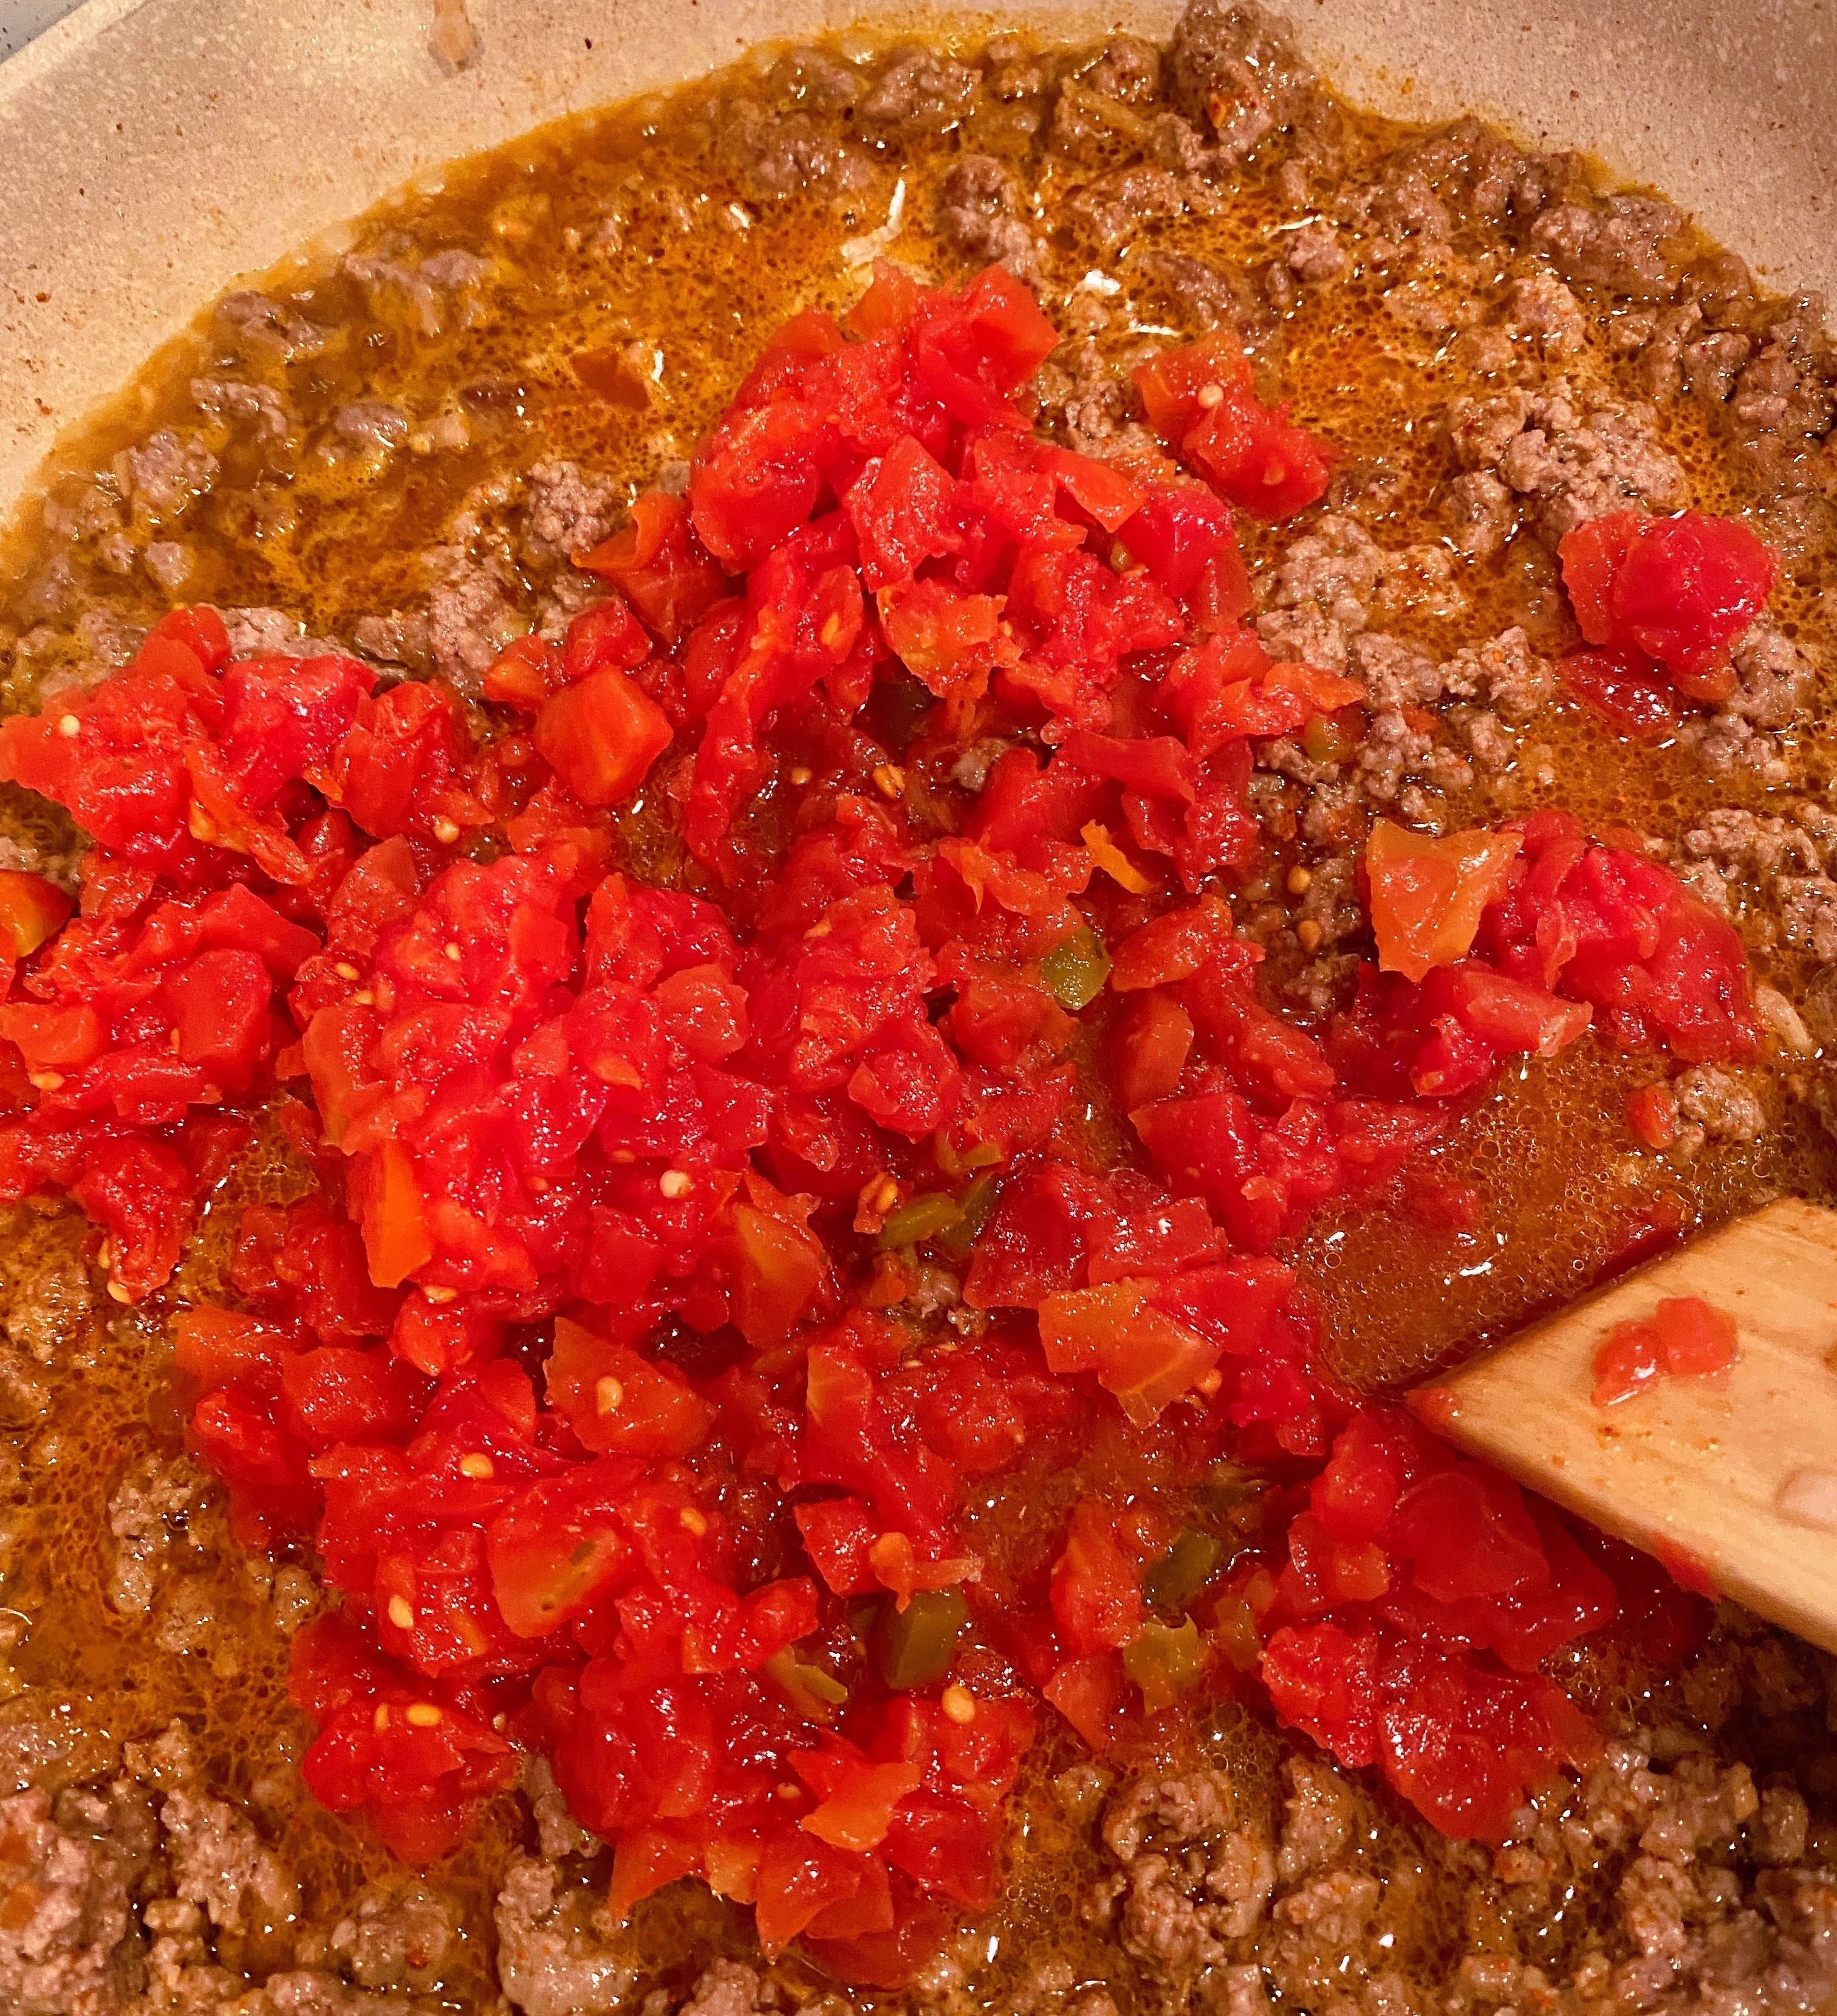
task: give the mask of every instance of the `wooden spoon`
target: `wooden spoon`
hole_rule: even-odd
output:
[[[1602,1528],[1656,1555],[1684,1582],[1726,1595],[1822,1647],[1837,1653],[1837,1212],[1785,1198],[1612,1282],[1410,1399],[1423,1419],[1443,1436]],[[1738,1338],[1735,1363],[1709,1376],[1659,1376],[1635,1396],[1605,1407],[1592,1400],[1596,1353],[1609,1331],[1624,1320],[1648,1318],[1661,1298],[1698,1297],[1735,1318]]]

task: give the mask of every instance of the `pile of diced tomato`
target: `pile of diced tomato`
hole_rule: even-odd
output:
[[[416,1861],[442,1853],[530,1749],[545,1754],[575,1815],[612,1845],[613,1909],[692,1875],[855,1980],[903,1981],[997,1883],[1005,1795],[1052,1718],[1098,1751],[1126,1748],[1206,1690],[1246,1690],[1453,1832],[1496,1836],[1526,1788],[1589,1753],[1592,1730],[1537,1662],[1633,1600],[1560,1518],[1394,1412],[1353,1405],[1326,1376],[1285,1248],[1326,1201],[1386,1183],[1515,1056],[1551,1056],[1584,1032],[1695,1060],[1743,1057],[1756,1042],[1739,942],[1665,870],[1549,812],[1506,830],[1430,838],[1380,823],[1361,864],[1378,950],[1346,1013],[1308,1027],[1269,1010],[1230,899],[1260,851],[1245,792],[1259,740],[1358,715],[1360,687],[1259,645],[1231,508],[1287,517],[1322,494],[1328,451],[1256,395],[1249,367],[1222,338],[1167,353],[1137,374],[1148,417],[1176,456],[1094,462],[1030,432],[1021,394],[1055,337],[1029,294],[998,268],[948,293],[884,267],[843,323],[809,311],[774,337],[695,461],[686,498],[646,492],[620,534],[577,560],[606,590],[559,633],[513,643],[485,678],[486,705],[336,656],[236,661],[212,610],[175,610],[105,684],[0,725],[0,774],[60,801],[91,835],[77,910],[31,876],[0,884],[14,959],[0,1016],[0,1197],[64,1186],[92,1219],[112,1294],[169,1313],[191,1445],[225,1482],[245,1539],[310,1539],[336,1606],[297,1639],[294,1694],[317,1725],[307,1782]],[[178,1269],[204,1208],[257,1129],[282,1131],[311,1184],[239,1212],[221,1305],[189,1301]],[[1070,1475],[1098,1445],[1107,1481],[994,1546],[963,1509],[1007,1474]],[[1274,1525],[1218,1532],[1171,1516],[1221,1456],[1266,1476]],[[1640,647],[1671,665],[1655,557],[1605,603]],[[627,802],[638,792],[681,864],[663,884],[621,868]]]

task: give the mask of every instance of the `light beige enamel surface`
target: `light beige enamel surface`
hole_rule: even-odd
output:
[[[262,268],[413,178],[563,112],[657,87],[731,61],[754,41],[911,17],[871,0],[469,0],[484,52],[467,72],[448,74],[426,46],[432,0],[94,0],[0,70],[0,522],[5,519],[54,437],[237,275]],[[1302,41],[1355,99],[1392,113],[1436,117],[1471,105],[1536,138],[1591,147],[1620,171],[1663,186],[1781,285],[1828,286],[1837,277],[1837,0],[1764,0],[1738,7],[1692,0],[1289,0]],[[1084,38],[1117,23],[1164,33],[1177,6],[1020,0],[976,19],[1024,21],[1056,36]]]

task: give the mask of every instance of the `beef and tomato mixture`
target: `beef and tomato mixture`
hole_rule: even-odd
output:
[[[1837,1100],[1837,812],[1826,805],[1835,356],[1816,301],[1772,299],[1659,196],[1605,191],[1580,157],[1529,153],[1479,122],[1405,130],[1349,111],[1252,9],[1195,0],[1169,45],[802,48],[472,161],[214,310],[67,454],[8,548],[3,599],[0,1461],[0,2003],[24,2016],[902,2010],[1016,2016],[1818,2010],[1837,1989],[1837,1690],[1830,1661],[1714,1598],[1714,1562],[1650,1563],[1440,1443],[1404,1390],[1603,1276],[1781,1191],[1829,1194]],[[1683,1302],[1603,1347],[1604,1408],[1739,1352],[1720,1312]]]

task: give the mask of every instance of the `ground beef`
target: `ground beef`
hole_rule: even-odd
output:
[[[1284,1816],[1278,1852],[1277,1873],[1282,1884],[1289,1885],[1337,1859],[1348,1846],[1354,1823],[1353,1791],[1338,1771],[1323,1759],[1299,1753],[1285,1760],[1282,1772],[1285,1787]]]
[[[1254,6],[1232,3],[1234,0],[1192,0],[1175,28],[1168,56],[1170,94],[1174,106],[1192,121],[1205,123],[1235,157],[1246,153],[1268,132],[1293,121],[1314,82],[1313,73],[1297,53],[1285,28]]]
[[[1547,212],[1531,227],[1530,240],[1566,279],[1601,287],[1610,293],[1637,300],[1663,300],[1672,294],[1682,272],[1684,250],[1680,241],[1685,222],[1681,212],[1667,202],[1638,195],[1621,193],[1591,204],[1566,203]]]
[[[1310,877],[1292,920],[1300,941],[1312,949],[1330,946],[1348,937],[1363,931],[1366,920],[1357,891],[1357,865],[1353,860],[1328,855],[1308,870]]]
[[[1533,650],[1522,627],[1512,626],[1479,646],[1464,647],[1440,668],[1445,691],[1454,697],[1486,700],[1502,719],[1515,725],[1526,722],[1555,698],[1558,686],[1555,671],[1550,662]]]
[[[493,545],[476,553],[465,542],[432,548],[422,558],[423,568],[433,584],[426,612],[425,647],[430,664],[469,699],[478,697],[483,674],[514,639],[526,633],[530,624],[519,608],[522,585],[511,560]],[[359,625],[360,643],[365,634]]]
[[[1735,381],[1730,410],[1742,452],[1760,468],[1783,473],[1831,428],[1837,407],[1837,349],[1824,326],[1824,308],[1821,297],[1801,297],[1764,331],[1757,355],[1741,370]]]
[[[978,267],[992,261],[1003,265],[1017,278],[1032,286],[1041,278],[1039,247],[1024,218],[1019,182],[1004,164],[987,155],[968,154],[957,160],[944,178],[939,192],[938,221],[940,234],[958,257]]]
[[[1157,452],[1158,443],[1134,416],[1138,409],[1134,390],[1124,372],[1112,365],[1095,338],[1063,345],[1042,365],[1035,381],[1041,426],[1060,435],[1072,448],[1097,457]]]
[[[500,1979],[509,2001],[528,2016],[600,2016],[619,2008],[635,1984],[636,1973],[624,1942],[617,1940],[588,1895],[577,1889],[563,1889],[552,1863],[519,1856],[508,1868],[494,1907]]]
[[[159,541],[149,544],[142,556],[142,565],[156,583],[170,594],[176,594],[192,573],[195,562],[192,549],[181,542]]]
[[[1134,165],[1102,175],[1081,188],[1067,200],[1066,211],[1108,250],[1120,249],[1137,238],[1145,222],[1177,218],[1189,213],[1202,216],[1216,213],[1223,201],[1213,185],[1192,175],[1177,174],[1163,166]]]
[[[338,648],[331,640],[305,636],[300,621],[275,607],[220,607],[234,657],[239,659],[268,656],[311,657],[335,652]]]
[[[344,1971],[359,1985],[368,1989],[426,1989],[439,1978],[457,1930],[457,1912],[452,1902],[416,1879],[373,1886],[361,1895],[332,1932],[331,1948]]]
[[[1810,952],[1821,962],[1837,961],[1837,884],[1822,873],[1778,877],[1772,887],[1785,943],[1792,948]]]
[[[449,248],[412,258],[406,241],[394,251],[347,254],[343,262],[343,272],[366,290],[372,311],[380,316],[406,315],[423,337],[435,338],[452,326],[465,326],[472,318],[471,293],[491,270],[486,261],[461,248]]]
[[[723,106],[717,150],[719,157],[745,193],[757,201],[788,197],[808,189],[821,189],[838,194],[862,189],[869,180],[868,165],[861,150],[834,138],[807,113],[772,112],[749,97],[732,100]]]
[[[962,123],[974,109],[982,88],[980,70],[958,63],[929,48],[918,46],[897,50],[860,104],[857,117],[863,129],[888,141],[944,134]]]
[[[352,632],[357,650],[375,661],[424,672],[433,669],[428,620],[425,614],[405,614],[397,610],[386,616],[367,615],[358,617]]]
[[[289,364],[320,355],[329,339],[328,334],[285,304],[253,290],[240,290],[228,294],[216,307],[214,320],[217,329],[237,348],[257,357]]]
[[[1241,272],[1222,268],[1201,260],[1167,251],[1145,250],[1133,260],[1134,270],[1152,283],[1172,308],[1177,321],[1206,332],[1221,327],[1233,330],[1246,346],[1253,349],[1267,334],[1272,324],[1267,306],[1253,281]]]
[[[131,1465],[109,1500],[108,1526],[115,1543],[109,1597],[116,1611],[125,1615],[142,1615],[149,1610],[175,1546],[200,1544],[190,1524],[214,1491],[210,1478],[188,1454],[165,1458],[149,1452]]]
[[[96,1306],[88,1269],[79,1253],[35,1253],[8,1283],[3,1327],[7,1339],[41,1364],[53,1365],[70,1343],[90,1325]],[[0,860],[0,867],[44,873],[41,863]]]
[[[730,1960],[717,1958],[703,1971],[678,2011],[678,2016],[756,2016],[756,2013],[776,2010],[780,2005],[777,1990],[753,1968]]]
[[[1427,707],[1440,697],[1444,686],[1440,668],[1429,653],[1411,642],[1383,633],[1365,633],[1353,639],[1346,657],[1348,674],[1365,686],[1370,706],[1381,711]]]
[[[527,473],[523,544],[529,556],[539,563],[553,563],[591,550],[610,535],[624,515],[625,492],[613,481],[587,475],[572,461],[558,460],[536,463]]]
[[[1792,779],[1792,769],[1774,737],[1756,729],[1745,717],[1726,709],[1713,715],[1688,717],[1679,726],[1677,740],[1683,745],[1694,749],[1706,768],[1717,776],[1742,776],[1766,787],[1783,786]]]
[[[537,1827],[539,1850],[544,1860],[555,1863],[570,1856],[598,1855],[602,1845],[599,1838],[575,1820],[555,1780],[547,1759],[533,1750],[525,1756],[522,1784]]]
[[[236,1806],[183,1783],[167,1795],[160,1812],[177,1896],[204,1910],[214,1926],[236,1933],[252,1925],[282,1925],[297,1915],[300,1906],[299,1885],[275,1852],[262,1843],[252,1822]]]
[[[1524,342],[1546,363],[1558,363],[1574,357],[1587,347],[1587,323],[1580,303],[1568,286],[1550,275],[1540,273],[1522,277],[1513,283],[1507,313],[1507,327],[1512,337]]]
[[[1105,1810],[1102,1826],[1104,1845],[1120,1869],[1107,1890],[1116,1911],[1120,1942],[1158,1982],[1181,1986],[1224,1957],[1224,1941],[1246,1936],[1260,1921],[1275,1875],[1273,1855],[1267,1836],[1259,1827],[1242,1823],[1231,1781],[1217,1771],[1202,1769],[1179,1777],[1141,1778],[1121,1789]]]
[[[1265,613],[1257,621],[1258,632],[1273,654],[1343,672],[1347,664],[1350,639],[1364,628],[1383,581],[1387,557],[1364,528],[1351,518],[1328,513],[1318,520],[1313,530],[1289,543],[1264,596]]]
[[[191,396],[200,410],[225,420],[250,422],[257,440],[268,443],[282,441],[293,431],[297,419],[286,397],[273,387],[237,380],[200,377],[191,381]]]
[[[143,1978],[142,1948],[130,1909],[122,1863],[106,1844],[66,1831],[53,1818],[51,1798],[43,1790],[31,1790],[0,1801],[0,2004],[13,2016],[111,2016],[124,2009]]]
[[[1350,262],[1336,230],[1328,223],[1317,220],[1303,225],[1287,236],[1285,260],[1289,271],[1301,282],[1321,282],[1339,278],[1346,271]]]
[[[1664,511],[1688,502],[1688,483],[1681,466],[1658,445],[1650,415],[1593,398],[1585,402],[1566,380],[1555,379],[1536,393],[1515,391],[1479,399],[1465,396],[1452,402],[1447,416],[1447,436],[1457,466],[1464,472],[1491,471],[1526,504],[1532,525],[1552,547],[1569,530],[1605,513],[1642,505]]]
[[[124,450],[114,457],[112,469],[122,495],[131,509],[158,522],[179,514],[190,502],[209,491],[218,470],[218,462],[196,434],[181,435],[171,427],[162,427],[137,448]]]
[[[1501,477],[1490,470],[1475,470],[1456,477],[1442,489],[1440,503],[1440,514],[1458,551],[1479,560],[1493,557],[1504,548],[1516,524],[1516,506],[1512,491]]]
[[[1776,729],[1790,725],[1801,711],[1812,682],[1814,668],[1800,648],[1763,614],[1734,646],[1731,654],[1738,682],[1736,693],[1724,704],[1726,710],[1760,728]]]
[[[1353,774],[1368,801],[1385,806],[1400,799],[1408,781],[1424,783],[1440,791],[1463,788],[1472,782],[1472,769],[1459,754],[1407,718],[1400,710],[1388,709],[1373,715],[1354,764]]]
[[[1767,1130],[1767,1111],[1754,1086],[1735,1072],[1716,1065],[1695,1065],[1674,1080],[1673,1088],[1680,1112],[1713,1139],[1743,1142],[1753,1141]]]
[[[1410,142],[1382,164],[1371,181],[1343,199],[1345,214],[1379,233],[1367,249],[1375,264],[1386,264],[1394,250],[1387,237],[1439,242],[1463,232],[1476,232],[1490,250],[1496,248],[1500,224],[1536,218],[1568,183],[1575,172],[1570,157],[1527,154],[1476,118],[1466,116],[1428,139]]]
[[[408,438],[411,427],[407,416],[398,408],[381,400],[368,399],[351,401],[340,408],[333,416],[333,430],[340,440],[360,450],[387,452],[401,445]]]

